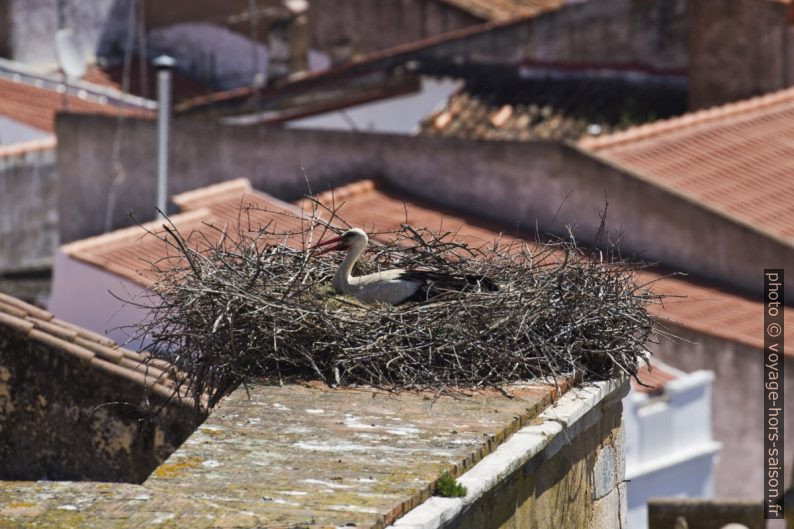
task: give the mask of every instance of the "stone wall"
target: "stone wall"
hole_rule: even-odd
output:
[[[688,0],[690,5],[690,108],[695,109],[713,106],[762,94],[789,86],[792,79],[788,70],[791,63],[792,44],[787,12],[791,7],[784,2],[749,0]]]
[[[186,439],[196,426],[192,408],[174,403],[165,406],[157,416],[153,412],[165,402],[157,396],[145,393],[142,385],[123,376],[116,376],[93,369],[78,357],[22,337],[12,331],[0,329],[0,480],[80,480],[141,482]],[[147,400],[154,408],[143,406]]]
[[[33,267],[50,260],[57,245],[58,235],[55,154],[53,142],[48,145],[33,141],[30,148],[13,146],[0,149],[0,272]]]
[[[534,233],[536,225],[542,230],[565,235],[567,224],[578,226],[577,237],[584,242],[593,241],[607,200],[610,235],[624,238],[624,250],[650,260],[657,260],[670,267],[754,293],[762,292],[764,278],[758,271],[764,268],[794,268],[794,250],[639,176],[627,172],[569,145],[550,142],[494,142],[330,131],[288,130],[263,126],[239,127],[179,119],[174,121],[170,195],[236,177],[248,177],[255,188],[283,199],[294,199],[307,192],[307,180],[314,192],[362,178],[381,178],[395,186],[437,204],[450,206]],[[62,115],[58,121],[58,169],[61,180],[59,210],[63,243],[102,232],[113,170],[108,156],[117,120],[100,116]],[[127,179],[113,191],[116,202],[114,228],[132,224],[128,211],[133,210],[141,221],[154,218],[156,161],[155,122],[127,119],[120,157]]]
[[[687,46],[687,6],[685,0],[593,0],[574,4],[554,12],[538,17],[530,22],[529,58],[545,62],[577,64],[591,64],[630,69],[634,68],[682,74],[686,71],[688,61]]]
[[[714,371],[715,377],[712,389],[712,429],[714,440],[723,444],[716,467],[715,489],[718,497],[758,499],[763,497],[763,467],[760,463],[763,457],[763,389],[762,382],[764,354],[761,349],[682,328],[668,326],[671,333],[680,338],[674,339],[662,339],[660,343],[652,346],[654,354],[661,360],[687,372],[705,369]],[[784,386],[794,388],[794,367],[789,356],[784,369]],[[794,410],[790,405],[785,412],[785,422],[790,425],[794,419]],[[792,474],[792,461],[790,457],[786,462],[785,477]]]
[[[379,0],[375,2],[368,0],[312,0],[309,15],[310,44],[313,48],[331,54],[343,52],[342,48],[347,46],[352,53],[364,53],[384,49],[484,22],[483,20],[438,0]]]
[[[681,0],[599,0],[569,4],[558,10],[513,23],[501,22],[491,30],[456,39],[444,40],[433,46],[418,51],[417,55],[426,58],[453,60],[457,64],[469,62],[509,64],[525,61],[567,65],[577,67],[583,64],[631,69],[643,69],[684,74],[687,63],[686,1]],[[360,53],[387,48],[482,23],[475,17],[435,0],[387,0],[376,4],[365,0],[347,0],[340,2],[312,1],[311,26],[313,47],[331,53],[334,43],[351,42],[351,51]]]
[[[588,426],[580,431],[574,428],[563,447],[553,455],[545,459],[542,455],[503,479],[449,525],[449,529],[473,529],[583,527],[594,529],[612,529],[626,526],[626,495],[624,445],[624,434],[621,421],[622,407],[620,401],[609,400],[590,411],[580,420]]]

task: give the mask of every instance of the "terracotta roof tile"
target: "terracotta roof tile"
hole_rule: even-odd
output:
[[[794,88],[775,93],[686,115],[681,117],[634,128],[604,137],[584,139],[580,145],[661,185],[674,190],[771,236],[793,244],[794,236],[794,161]]]
[[[290,240],[289,234],[303,232],[300,209],[264,194],[251,190],[248,180],[238,179],[174,196],[173,201],[185,211],[169,218],[170,224],[192,244],[200,249],[206,246],[206,241],[217,241],[224,231],[232,233],[239,229],[243,232],[255,231],[267,224],[285,234],[286,240]],[[65,254],[116,274],[137,283],[147,285],[153,283],[158,275],[153,265],[160,267],[176,266],[180,262],[177,252],[159,238],[166,234],[162,219],[104,234],[64,245],[61,249]]]
[[[602,134],[626,128],[627,121],[642,122],[678,114],[685,110],[685,92],[682,86],[657,79],[642,82],[623,79],[590,76],[584,68],[581,72],[569,73],[565,76],[521,79],[479,81],[470,79],[463,88],[451,96],[442,107],[423,120],[419,127],[422,135],[477,139],[522,141],[541,140],[577,140],[587,134]]]
[[[670,382],[678,378],[683,374],[677,370],[658,361],[651,360],[650,366],[646,365],[641,367],[638,371],[637,376],[644,385],[639,384],[634,378],[631,382],[633,389],[638,392],[649,394],[658,394],[664,392],[665,386]]]
[[[456,7],[482,19],[490,21],[507,20],[518,17],[534,16],[549,11],[558,9],[566,4],[566,0],[441,0],[442,2]]]
[[[144,386],[157,395],[169,399],[173,397],[176,380],[184,380],[184,374],[174,370],[168,363],[161,360],[154,361],[145,356],[117,345],[110,340],[92,332],[61,321],[48,312],[0,292],[0,327],[4,327],[42,344],[78,358],[97,368]],[[192,406],[192,400],[187,395],[180,395],[182,404]]]
[[[0,115],[47,132],[54,132],[54,122],[56,113],[66,109],[75,112],[109,114],[116,115],[118,114],[140,116],[149,114],[145,111],[119,107],[112,105],[86,100],[71,94],[66,97],[66,108],[64,104],[64,95],[53,90],[38,87],[32,84],[24,82],[16,82],[10,79],[0,78]]]
[[[458,239],[476,246],[490,243],[500,237],[505,242],[516,240],[531,241],[505,231],[505,226],[431,204],[405,193],[369,180],[363,180],[316,196],[319,201],[330,206],[333,202],[346,222],[370,232],[381,232],[399,229],[403,223],[454,232]],[[638,283],[651,285],[655,291],[669,295],[663,306],[651,305],[648,310],[660,321],[758,348],[763,348],[763,306],[759,301],[716,289],[679,277],[666,277],[654,271],[644,271],[637,274]],[[282,231],[301,231],[300,210],[262,193],[251,191],[246,180],[234,180],[174,197],[174,201],[189,211],[172,217],[175,226],[184,233],[194,230],[205,233],[208,224],[237,226],[240,205],[259,208],[251,218],[252,224],[275,222]],[[168,257],[164,243],[155,237],[144,237],[140,227],[133,227],[63,246],[67,254],[141,284],[148,284],[155,276],[147,272],[143,258],[151,261]],[[794,313],[787,311],[786,321],[789,332],[794,332]],[[146,225],[150,230],[158,229],[161,223],[154,222]],[[305,200],[298,203],[301,208],[310,208],[310,203]]]

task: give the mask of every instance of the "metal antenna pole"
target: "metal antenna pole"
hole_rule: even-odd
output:
[[[167,213],[168,183],[168,172],[170,129],[171,99],[171,74],[176,61],[172,58],[163,54],[152,62],[157,69],[158,115],[158,138],[157,205],[160,215],[164,217]]]

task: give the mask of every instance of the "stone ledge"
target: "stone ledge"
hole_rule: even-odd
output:
[[[202,426],[141,486],[90,483],[0,482],[0,527],[28,526],[59,527],[71,520],[86,528],[146,526],[158,523],[173,527],[337,527],[382,528],[425,501],[447,503],[444,498],[431,498],[435,481],[446,471],[458,476],[499,447],[511,435],[536,419],[550,405],[557,390],[551,385],[523,384],[510,387],[513,399],[497,391],[480,391],[456,397],[405,391],[395,394],[369,388],[331,389],[319,384],[294,385],[281,387],[253,384],[228,396]],[[563,430],[559,422],[544,421],[533,433],[523,432],[518,437],[553,435]],[[503,448],[497,456],[509,462],[516,456]],[[592,401],[592,392],[579,393],[589,396],[582,403]]]
[[[445,526],[516,470],[522,467],[533,469],[553,456],[572,439],[599,420],[602,406],[610,406],[627,393],[629,385],[626,380],[610,380],[576,387],[570,390],[555,403],[539,414],[535,421],[518,431],[492,453],[484,458],[457,480],[468,488],[468,494],[462,498],[432,498],[417,507],[395,522],[389,529],[435,529]],[[620,493],[614,488],[615,504]]]

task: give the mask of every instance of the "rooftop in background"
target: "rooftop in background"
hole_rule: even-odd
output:
[[[582,146],[646,179],[651,180],[671,191],[730,217],[751,228],[788,245],[794,245],[794,179],[794,142],[794,88],[635,128],[600,138],[588,138],[580,142]]]
[[[174,196],[172,200],[180,207],[182,212],[170,217],[170,224],[193,244],[200,244],[204,237],[216,240],[227,226],[230,230],[256,230],[272,221],[278,230],[297,232],[301,231],[300,212],[297,208],[251,189],[247,179],[237,179]],[[178,262],[177,254],[159,238],[146,233],[144,229],[159,236],[164,236],[163,221],[157,220],[78,241],[62,246],[61,250],[67,255],[109,271],[137,283],[151,284],[158,276],[152,268],[153,263],[166,267],[169,259]],[[241,223],[239,214],[240,207],[250,208]]]
[[[147,365],[146,359],[140,354],[119,346],[108,338],[53,317],[51,313],[13,297],[0,292],[0,326],[11,329],[30,340],[35,341],[81,360],[86,366],[102,374],[125,379],[166,399],[171,399],[174,395],[175,382],[168,363],[153,358]],[[192,406],[194,401],[189,397],[183,395],[183,403],[188,406]]]
[[[144,98],[157,99],[157,75],[156,68],[147,60],[143,73],[141,69],[140,56],[136,55],[131,62],[129,73],[129,94]],[[124,70],[122,63],[114,63],[100,66],[96,65],[89,66],[83,78],[84,81],[116,90],[121,91],[123,82]],[[177,68],[172,75],[173,102],[177,103],[213,92],[210,87],[181,73]]]
[[[467,86],[448,100],[445,105],[422,123],[421,134],[432,136],[447,136],[473,139],[529,141],[534,140],[576,140],[583,136],[596,135],[622,129],[632,125],[683,113],[686,109],[686,88],[684,84],[668,80],[649,79],[637,81],[619,78],[608,78],[583,71],[524,79],[513,79],[501,82],[492,80],[470,81]]]
[[[663,393],[666,385],[670,382],[679,378],[685,375],[683,372],[659,361],[652,359],[649,365],[643,366],[638,370],[637,378],[645,385],[641,385],[635,378],[631,381],[633,390],[644,394],[654,395]]]
[[[88,113],[137,116],[148,115],[154,106],[153,102],[83,81],[72,82],[65,86],[60,78],[34,72],[26,66],[0,59],[0,117],[4,117],[21,124],[49,133],[54,132],[54,120],[57,112],[67,110]]]
[[[136,110],[156,110],[156,102],[152,100],[125,93],[112,87],[92,82],[88,80],[71,80],[65,85],[61,74],[44,72],[25,64],[0,58],[0,79],[7,80],[57,92],[61,95],[66,91],[71,96],[75,96],[79,99],[86,101]]]
[[[518,17],[527,17],[554,10],[566,4],[566,0],[439,0],[442,2],[453,6],[488,21],[506,20]]]
[[[450,209],[431,204],[403,192],[365,179],[318,195],[320,202],[327,204],[336,203],[338,214],[350,224],[372,232],[384,232],[398,229],[403,223],[452,232],[458,239],[479,247],[500,238],[507,242],[518,237],[532,243],[525,233],[516,233],[508,227]],[[651,284],[655,291],[671,296],[661,305],[650,305],[649,310],[659,321],[759,348],[763,347],[763,312],[761,302],[683,278],[664,276],[663,272],[649,270],[637,273],[637,282]],[[279,229],[301,231],[300,221],[295,217],[299,210],[266,194],[251,190],[248,180],[239,179],[175,196],[173,200],[184,212],[172,217],[173,224],[185,235],[194,231],[194,237],[217,236],[224,226],[237,226],[239,206],[252,206],[255,210],[243,220],[253,226],[271,221],[277,222]],[[140,227],[132,227],[65,245],[61,249],[68,256],[109,271],[139,284],[147,284],[155,279],[149,263],[171,256],[162,240],[144,234]],[[145,225],[150,230],[162,232],[161,222],[152,222]],[[794,315],[786,312],[786,320],[790,329],[794,329]]]

